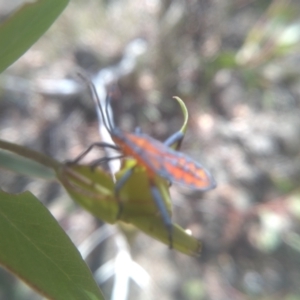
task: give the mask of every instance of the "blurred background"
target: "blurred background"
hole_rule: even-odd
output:
[[[47,206],[81,251],[108,299],[212,300],[275,299],[300,300],[300,187],[300,2],[283,0],[122,0],[73,0],[55,23],[38,42],[0,77],[0,138],[23,145],[47,154],[61,161],[74,158],[92,143],[99,140],[97,117],[93,103],[75,73],[84,69],[89,75],[105,84],[117,82],[118,92],[112,103],[115,123],[123,129],[132,130],[137,126],[155,138],[163,140],[179,129],[183,119],[179,106],[171,97],[175,95],[183,99],[190,113],[188,130],[181,150],[201,162],[212,172],[218,184],[215,190],[203,193],[171,186],[175,222],[192,231],[194,236],[202,240],[204,248],[201,257],[193,258],[170,250],[163,244],[139,232],[121,230],[117,225],[109,226],[96,219],[75,204],[58,184],[29,178],[0,170],[0,188],[8,192],[32,191]],[[0,299],[24,300],[41,298],[4,270],[0,268]],[[0,0],[0,20],[4,20],[22,1],[10,1]]]

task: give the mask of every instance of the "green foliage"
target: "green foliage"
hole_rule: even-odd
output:
[[[94,171],[88,166],[62,166],[58,174],[59,180],[64,186],[72,198],[78,203],[97,217],[106,222],[112,224],[121,221],[132,225],[169,246],[168,234],[162,219],[156,206],[153,201],[149,186],[148,176],[144,168],[135,168],[134,172],[121,190],[118,199],[114,193],[114,184],[110,176],[99,168]],[[199,241],[188,234],[178,225],[174,225],[173,234],[173,248],[181,252],[190,255],[198,255],[201,249]],[[155,182],[163,197],[166,206],[171,214],[171,201],[168,190],[169,184],[163,179],[157,176]],[[126,171],[131,168],[134,161],[128,159],[120,172],[115,175],[117,179],[121,178]],[[117,221],[120,201],[123,206],[122,212]]]
[[[25,4],[7,19],[0,27],[0,72],[1,72],[14,62],[30,48],[46,31],[52,24],[68,4],[69,0],[41,0]]]
[[[78,299],[94,300],[103,298],[97,285],[93,279],[90,271],[71,241],[48,210],[44,207],[38,199],[28,192],[18,195],[11,195],[0,191],[0,237],[1,241],[0,252],[0,263],[17,276],[26,282],[41,294],[50,299]]]

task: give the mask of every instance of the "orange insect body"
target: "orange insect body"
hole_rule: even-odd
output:
[[[118,128],[114,128],[111,133],[114,141],[121,149],[122,153],[127,156],[131,156],[137,160],[138,164],[145,167],[148,173],[150,178],[152,178],[157,174],[171,182],[176,183],[189,188],[198,189],[203,191],[215,188],[216,184],[213,178],[208,171],[206,171],[202,165],[183,153],[174,150],[157,140],[143,133],[128,133],[123,131]]]
[[[168,234],[170,249],[173,245],[173,240],[172,231],[173,225],[170,214],[166,206],[163,196],[153,180],[157,174],[170,182],[174,182],[187,187],[204,191],[214,188],[216,184],[213,178],[207,170],[200,164],[188,156],[169,147],[171,144],[179,145],[183,137],[182,132],[177,132],[169,138],[163,143],[145,134],[136,131],[135,133],[128,133],[112,126],[112,123],[109,118],[108,106],[109,102],[109,97],[107,97],[105,112],[102,108],[95,86],[87,80],[90,92],[97,104],[105,127],[116,145],[109,144],[104,142],[94,143],[73,161],[76,163],[82,159],[94,146],[111,148],[121,152],[121,156],[111,157],[105,157],[95,161],[94,166],[102,162],[127,156],[131,156],[137,161],[136,165],[144,167],[149,177],[149,187],[154,201],[157,207],[160,212]],[[132,174],[134,167],[132,167],[116,182],[115,190],[116,196]],[[118,217],[121,216],[123,204],[119,201],[119,208]]]

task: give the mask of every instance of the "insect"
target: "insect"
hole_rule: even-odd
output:
[[[83,78],[87,83],[91,95],[95,99],[100,111],[104,126],[109,133],[115,145],[103,142],[97,142],[92,144],[80,155],[71,163],[77,163],[89,152],[95,147],[108,147],[117,150],[121,153],[119,156],[101,158],[93,162],[92,167],[95,167],[105,161],[126,157],[133,157],[136,161],[136,165],[127,171],[115,184],[115,193],[118,194],[124,185],[133,173],[136,166],[141,166],[145,168],[149,181],[149,185],[152,197],[157,207],[160,212],[168,234],[170,248],[172,248],[172,228],[173,224],[164,202],[161,194],[155,183],[154,177],[158,175],[170,182],[193,189],[205,191],[215,188],[216,184],[212,176],[202,165],[186,155],[178,151],[183,137],[183,132],[176,132],[164,142],[159,141],[142,132],[137,128],[134,133],[126,132],[117,127],[113,127],[109,118],[108,109],[110,99],[108,95],[106,100],[105,111],[102,107],[100,100],[95,87],[90,80]],[[120,202],[119,217],[122,211],[122,202]],[[172,144],[177,149],[173,151]]]

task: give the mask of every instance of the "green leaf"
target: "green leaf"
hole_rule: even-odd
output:
[[[123,211],[120,220],[133,225],[147,234],[169,246],[169,237],[168,232],[157,207],[153,199],[151,194],[148,175],[145,169],[141,167],[136,167],[133,173],[120,192],[120,198],[123,204]],[[189,234],[177,224],[173,224],[173,230],[172,234],[173,244],[173,248],[188,255],[196,256],[200,254],[201,248],[201,242]],[[172,207],[169,192],[169,183],[164,179],[158,176],[155,176],[155,185],[159,188],[166,207],[170,215],[172,214]],[[126,161],[126,166],[122,168],[122,170],[115,175],[117,179],[121,178],[128,168],[136,161],[128,159]]]
[[[48,29],[68,4],[69,0],[41,0],[31,3],[27,3],[22,6],[0,25],[0,72],[1,72],[14,62],[30,48]]]
[[[9,152],[0,150],[0,167],[6,168],[7,169],[18,173],[24,175],[36,177],[44,179],[51,179],[55,178],[55,173],[54,171],[39,164],[34,161],[25,158],[21,156],[16,155]]]
[[[72,198],[78,203],[97,217],[106,222],[112,224],[121,221],[133,225],[147,234],[169,246],[169,236],[159,211],[155,204],[150,191],[148,175],[144,168],[135,168],[134,172],[120,191],[118,198],[115,195],[113,182],[110,175],[99,168],[92,171],[90,166],[77,165],[71,166],[65,165],[58,173],[58,178]],[[173,234],[173,248],[188,255],[198,255],[201,249],[201,245],[199,241],[187,233],[180,227],[174,223]],[[162,195],[170,215],[172,210],[171,201],[169,194],[169,183],[160,177],[156,176],[155,183]],[[121,171],[116,174],[116,178],[120,179],[124,174],[136,161],[132,159],[125,159],[125,165]],[[117,220],[121,202],[122,204],[122,212]]]
[[[61,228],[51,214],[29,191],[19,195],[11,195],[0,191],[0,263],[6,268],[24,281],[39,293],[50,299],[61,300],[71,299],[88,300],[104,299],[87,266],[81,257],[78,251],[69,238]]]
[[[116,223],[119,208],[118,203],[114,195],[114,183],[110,174],[107,173],[100,168],[96,168],[93,172],[90,166],[76,165],[65,165],[60,168],[57,175],[60,182],[65,188],[73,200],[82,206],[87,210],[100,219],[108,223],[112,224]]]
[[[0,140],[0,167],[25,175],[32,176],[45,179],[55,179],[56,174],[55,171],[60,165],[60,163],[49,157],[43,154],[25,147],[12,143],[6,141]]]

